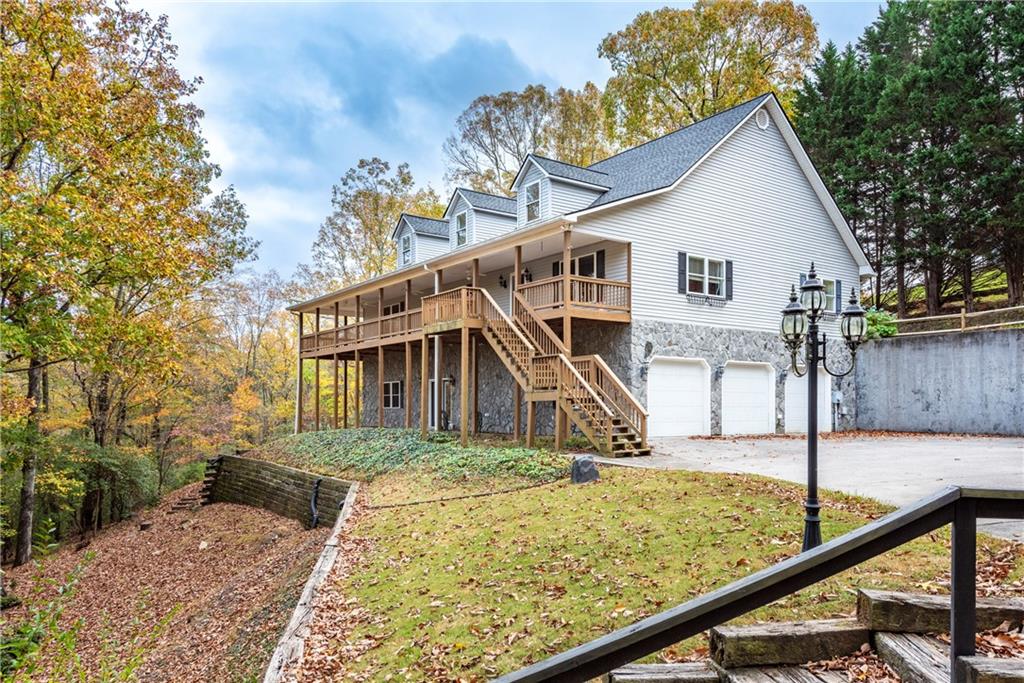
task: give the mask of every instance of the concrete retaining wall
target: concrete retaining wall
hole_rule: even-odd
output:
[[[309,527],[312,522],[310,503],[315,481],[321,480],[317,502],[319,517],[318,526],[330,526],[334,524],[351,485],[348,481],[327,477],[264,461],[234,456],[221,456],[219,469],[211,485],[205,503],[223,502],[249,505],[263,508],[280,515],[297,520]]]
[[[856,375],[857,399],[857,426],[862,429],[1024,435],[1024,330],[1007,329],[882,339],[868,343],[859,351]]]

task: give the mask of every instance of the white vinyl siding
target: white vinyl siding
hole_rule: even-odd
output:
[[[458,217],[464,214],[466,223],[466,244],[461,246],[465,246],[474,242],[475,228],[475,213],[467,202],[460,196],[459,196],[449,212],[449,232],[450,250],[461,248],[457,243]]]
[[[591,204],[603,192],[559,181],[557,178],[550,178],[550,213],[551,217],[557,216],[582,210]]]
[[[413,263],[414,259],[414,253],[412,244],[413,240],[411,234],[405,234],[400,237],[399,244],[399,263],[402,265],[407,265]]]
[[[477,210],[473,210],[474,218],[474,230],[473,241],[474,243],[486,240],[506,233],[516,228],[516,220],[515,216],[498,214],[486,211]]]
[[[519,183],[517,191],[517,219],[518,227],[533,225],[551,216],[551,190],[550,183],[536,164],[530,162],[530,166]],[[528,221],[527,214],[527,188],[535,182],[538,183],[539,197],[539,217]]]
[[[416,235],[413,241],[414,245],[414,262],[426,261],[446,254],[449,250],[449,240],[444,237],[429,236],[420,234],[422,235]]]
[[[574,258],[583,255],[592,254],[599,250],[605,250],[605,279],[621,281],[625,281],[627,273],[627,251],[625,243],[606,241],[602,241],[589,245],[578,247],[572,252]],[[524,266],[530,270],[534,282],[552,276],[553,268],[553,263],[561,261],[561,252],[549,256],[524,262]]]
[[[756,330],[778,331],[780,309],[786,304],[790,288],[814,259],[819,272],[852,285],[859,281],[857,265],[775,125],[763,131],[750,119],[673,190],[579,218],[578,229],[633,241],[632,317]],[[687,302],[687,295],[678,293],[678,253],[709,255],[733,262],[733,299],[719,308]],[[836,323],[825,323],[827,332],[836,333]]]

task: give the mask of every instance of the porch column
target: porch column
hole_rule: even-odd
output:
[[[421,344],[421,376],[420,399],[420,430],[422,439],[426,439],[428,434],[429,414],[428,415],[429,395],[429,337],[423,334]]]
[[[405,369],[405,390],[403,399],[405,405],[404,426],[408,429],[412,427],[412,341],[406,341],[404,345]]]
[[[435,335],[434,348],[434,367],[435,395],[434,416],[435,430],[440,431],[442,426],[440,418],[442,409],[442,403],[443,385],[441,373],[442,363],[442,335]],[[443,280],[443,270],[439,269],[435,272],[434,291],[435,294],[440,294]]]
[[[517,380],[513,376],[513,436],[515,441],[518,442],[522,432],[522,403],[523,395],[522,390]],[[514,252],[514,269],[509,285],[512,291],[512,304],[511,308],[514,315],[515,307],[515,293],[519,289],[522,266],[522,245],[516,245]],[[528,405],[528,416],[530,409]],[[532,440],[527,436],[528,441]]]
[[[460,442],[463,447],[468,446],[469,420],[469,390],[468,386],[469,374],[469,328],[463,324],[461,331],[460,357]]]
[[[314,396],[315,398],[315,431],[320,431],[320,358],[318,354],[315,358]],[[320,318],[320,307],[315,308],[315,343],[318,350],[319,348]]]
[[[347,429],[349,425],[348,396],[348,385],[349,365],[347,359],[343,361],[343,389],[342,398],[343,428]],[[348,327],[348,316],[345,316],[343,322],[344,326]]]
[[[563,340],[570,357],[572,353],[572,327],[571,304],[571,244],[572,232],[567,227],[563,232],[563,274]]]
[[[302,379],[303,362],[302,355],[303,321],[303,314],[300,310],[298,314],[298,344],[297,361],[296,404],[294,426],[294,434],[302,433],[303,394]]]
[[[480,270],[479,265],[479,259],[472,259],[471,282],[471,286],[475,288],[480,286],[479,285]]]

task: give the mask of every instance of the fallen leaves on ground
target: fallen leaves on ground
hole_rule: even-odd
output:
[[[872,683],[900,683],[900,677],[865,644],[858,652],[851,655],[807,664],[806,668],[814,673],[833,672],[846,674],[847,680],[852,682],[863,681],[868,681]]]
[[[139,520],[122,522],[99,533],[87,547],[96,555],[87,565],[62,622],[69,624],[80,618],[86,623],[79,633],[76,649],[86,666],[94,667],[106,636],[122,643],[141,629],[151,629],[173,611],[173,616],[139,671],[140,681],[186,681],[217,680],[260,674],[292,610],[330,529],[303,530],[299,523],[253,507],[223,504],[176,512],[170,510],[175,502],[196,494],[199,483],[170,494],[157,508],[141,513],[141,519],[154,522],[147,530],[140,530]],[[61,581],[85,556],[71,544],[42,563],[43,576]],[[6,573],[15,594],[29,595],[36,570],[29,564]],[[5,619],[13,620],[24,614],[24,607],[4,612]]]

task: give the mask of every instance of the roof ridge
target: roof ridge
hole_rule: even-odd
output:
[[[584,166],[582,166],[561,160],[534,153],[528,153],[528,157],[532,156],[537,158],[546,160],[587,171],[604,175],[610,175],[606,172]],[[594,163],[600,163],[599,161]]]
[[[723,110],[705,118],[695,121],[669,132],[648,140],[635,146],[622,151],[605,158],[585,168],[592,171],[601,172],[600,170],[591,167],[619,156],[635,150],[668,137],[697,125],[711,120],[738,108],[749,104],[758,100],[773,96],[773,92],[767,92]]]
[[[494,193],[485,192],[471,189],[472,188],[460,187],[455,187],[456,191],[462,191],[503,199],[507,199],[509,200],[514,199],[514,196],[494,194]]]
[[[433,217],[425,216],[408,212],[401,212],[400,216],[409,217],[448,223],[445,219]]]

